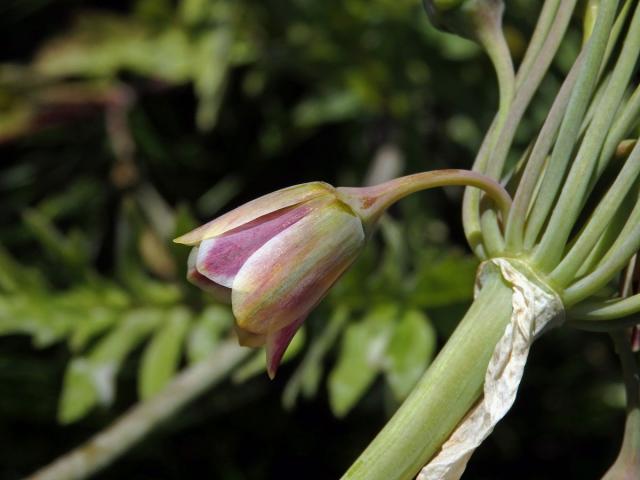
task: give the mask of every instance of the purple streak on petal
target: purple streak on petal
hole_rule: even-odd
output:
[[[299,222],[271,240],[247,260],[236,276],[232,289],[232,302],[234,315],[239,325],[253,332],[266,334],[282,329],[308,314],[326,294],[329,288],[352,262],[363,245],[364,235],[361,223],[354,215],[343,210],[340,205],[328,205],[310,214]]]
[[[228,232],[220,236],[205,240],[200,244],[196,265],[198,271],[211,280],[219,284],[230,288],[237,273],[251,255],[269,240],[301,219],[309,212],[310,208],[309,204],[302,204],[298,206],[285,208],[263,216]]]
[[[283,356],[289,344],[297,331],[304,321],[306,317],[301,317],[291,324],[277,331],[267,335],[265,347],[266,349],[266,354],[267,372],[270,378],[273,379],[279,366]]]

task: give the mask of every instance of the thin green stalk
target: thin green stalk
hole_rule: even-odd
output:
[[[628,135],[633,127],[640,120],[640,85],[638,85],[629,99],[622,108],[619,115],[608,134],[597,165],[596,174],[596,179],[600,176],[607,166],[621,141]]]
[[[640,319],[636,316],[619,318],[615,318],[598,320],[590,318],[591,319],[584,319],[579,317],[580,314],[573,318],[573,309],[567,314],[572,316],[568,318],[567,325],[577,329],[590,332],[609,333],[613,330],[632,327],[640,323]]]
[[[596,84],[596,78],[601,64],[617,6],[617,1],[612,0],[604,3],[585,52],[584,62],[580,71],[558,134],[541,187],[534,206],[528,219],[525,234],[525,244],[535,240],[547,220],[548,214],[554,202],[561,185],[575,145],[583,118],[586,111]]]
[[[581,278],[593,272],[605,257],[610,250],[612,246],[617,240],[635,206],[636,201],[638,197],[637,191],[640,186],[640,182],[634,187],[634,191],[627,196],[620,207],[607,222],[606,228],[589,254],[576,273],[575,278]]]
[[[536,59],[539,59],[539,53],[548,36],[551,27],[557,15],[558,8],[562,0],[546,0],[541,10],[535,27],[524,56],[516,74],[516,91],[520,89],[524,81],[529,75],[531,71],[535,66]]]
[[[566,289],[562,296],[564,304],[568,307],[573,305],[594,294],[608,283],[625,265],[629,260],[640,248],[640,201],[637,202],[628,219],[618,237],[609,250],[607,254],[593,271]]]
[[[517,94],[503,128],[498,133],[494,148],[491,153],[492,160],[486,171],[487,175],[497,179],[501,177],[505,162],[519,124],[524,114],[547,71],[556,53],[568,26],[576,1],[568,0],[562,4],[557,13],[556,18],[542,47],[533,69],[523,82]],[[502,235],[496,235],[500,231],[498,227],[498,221],[494,211],[487,209],[482,212],[480,224],[488,253],[495,255],[501,252],[504,246]]]
[[[546,160],[566,110],[572,90],[573,90],[582,61],[582,54],[576,60],[559,91],[554,101],[535,143],[514,197],[513,206],[506,224],[506,232],[505,236],[507,251],[517,253],[521,251],[523,246],[525,221],[531,207],[531,202],[540,183],[540,178],[544,171]]]
[[[503,334],[511,315],[511,290],[497,272],[492,274],[451,337],[408,398],[373,441],[343,476],[342,480],[411,480],[437,451],[481,394],[487,367],[496,344]]]
[[[539,246],[533,257],[533,262],[544,271],[548,271],[557,265],[561,258],[569,236],[584,204],[590,181],[594,173],[602,147],[628,85],[640,51],[640,3],[635,11],[632,23],[597,113],[587,131],[570,170]],[[563,270],[557,272],[556,276],[566,283],[571,279],[578,267],[573,270],[567,264]],[[609,217],[613,211],[604,211]],[[629,182],[629,188],[634,182]],[[613,21],[613,11],[611,17]]]
[[[609,300],[600,302],[587,302],[577,305],[571,309],[571,317],[577,320],[596,322],[603,322],[609,325],[609,321],[624,317],[628,317],[636,314],[640,312],[640,293],[626,298]],[[639,323],[638,318],[630,319],[631,324]]]
[[[474,165],[474,170],[483,172],[487,169],[493,158],[491,154],[495,146],[495,142],[506,121],[515,90],[515,73],[509,49],[503,34],[500,20],[493,23],[483,23],[478,25],[479,29],[477,33],[478,39],[485,49],[495,69],[499,88],[499,106],[498,113],[487,135]],[[486,237],[475,235],[481,232],[478,216],[480,204],[481,193],[476,191],[469,191],[465,195],[465,199],[463,207],[463,221],[469,241],[473,248],[475,242],[482,238],[485,244],[484,251],[487,243],[492,244],[496,241],[490,233]],[[493,252],[487,251],[489,255]]]
[[[626,0],[621,9],[611,31],[604,58],[604,60],[599,73],[599,77],[601,76],[606,66],[614,48],[616,45],[620,35],[624,29],[629,12],[630,13],[631,9],[638,0]]]
[[[528,84],[532,83],[529,73],[533,70],[538,71],[542,70],[546,72],[548,65],[548,53],[539,54],[541,50],[548,51],[551,44],[548,37],[554,39],[558,36],[549,33],[553,26],[558,25],[557,12],[560,0],[546,0],[540,14],[523,60],[518,70],[515,80],[516,93],[522,91],[523,84],[526,80]],[[482,243],[483,237],[480,221],[480,192],[469,189],[465,191],[463,202],[463,223],[466,236],[471,248],[478,258],[484,259],[488,257],[485,247]],[[506,120],[507,109],[501,108],[492,123],[484,139],[474,162],[473,169],[484,174],[490,158],[490,153],[495,145],[498,136]],[[525,86],[524,90],[534,92],[538,84]],[[502,99],[506,99],[506,94],[501,94]],[[566,1],[562,8],[567,9]],[[505,102],[501,101],[503,107]]]
[[[564,287],[572,280],[607,227],[607,223],[611,220],[640,175],[640,144],[636,144],[631,154],[620,171],[616,179],[596,208],[585,227],[581,232],[577,240],[555,269],[549,275],[550,282]]]
[[[148,400],[133,407],[108,428],[97,434],[88,441],[27,478],[26,480],[78,480],[87,478],[101,470],[126,453],[162,422],[171,417],[188,403],[225,377],[251,350],[246,348],[239,347],[235,341],[219,345],[216,350],[205,359],[177,375],[175,379],[157,395]]]

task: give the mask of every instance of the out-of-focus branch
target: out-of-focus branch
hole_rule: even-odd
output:
[[[180,411],[183,407],[227,376],[236,365],[251,351],[247,348],[239,347],[233,339],[220,345],[205,359],[180,373],[163,391],[149,400],[133,407],[110,426],[83,444],[27,478],[26,480],[61,480],[84,479],[104,468],[128,451],[164,421]]]

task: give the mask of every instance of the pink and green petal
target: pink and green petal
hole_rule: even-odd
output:
[[[299,205],[278,210],[258,218],[246,224],[227,232],[220,236],[204,240],[200,245],[196,265],[197,271],[212,281],[230,288],[237,273],[251,255],[269,240],[297,222],[310,212],[314,202],[310,201]]]
[[[315,210],[301,220],[270,240],[250,257],[238,272],[232,286],[232,303],[234,314],[239,325],[246,330],[260,334],[268,334],[292,324],[299,318],[305,317],[324,296],[330,287],[354,260],[364,243],[364,232],[360,221],[343,202],[335,201],[322,208]]]
[[[268,334],[266,338],[265,348],[266,352],[266,360],[267,372],[270,378],[273,379],[280,364],[287,348],[294,336],[306,318],[306,316],[298,319],[291,324],[275,332]]]
[[[198,248],[194,247],[189,256],[187,276],[188,281],[211,295],[220,302],[230,304],[231,302],[231,289],[227,287],[218,284],[212,281],[197,271],[195,267],[195,260],[198,254]]]
[[[320,196],[335,196],[335,188],[323,182],[311,182],[282,189],[258,198],[243,205],[175,239],[174,242],[187,245],[196,245],[202,241],[222,234],[243,225],[269,213],[304,202]]]

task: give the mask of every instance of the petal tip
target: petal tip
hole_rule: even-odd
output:
[[[173,239],[173,243],[184,245],[192,246],[199,242],[193,242],[192,235],[193,231],[186,233]]]

